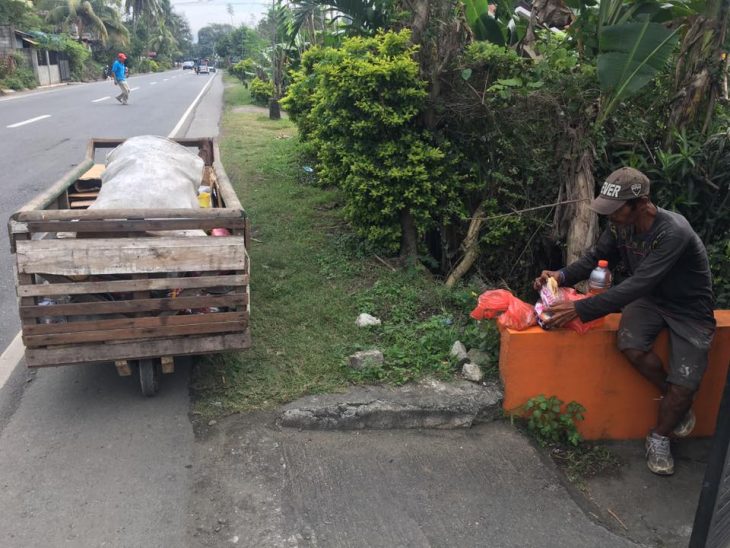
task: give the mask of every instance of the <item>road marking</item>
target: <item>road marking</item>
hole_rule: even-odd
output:
[[[195,107],[201,98],[210,86],[215,79],[215,76],[209,80],[198,95],[185,112],[181,118],[178,123],[168,135],[168,138],[173,138],[185,123],[186,119]]]
[[[95,100],[92,100],[92,103],[96,103],[102,101],[103,101],[110,98],[110,96],[106,96]]]
[[[164,79],[163,80],[163,81],[167,81],[170,79],[166,78]]]
[[[141,88],[139,87],[134,87],[130,89],[130,93],[132,91],[138,90]]]
[[[151,82],[150,85],[156,85],[157,84],[156,80],[155,82]]]
[[[8,128],[14,128],[18,127],[38,121],[43,119],[51,117],[51,115],[42,115],[37,117],[20,122],[6,126]]]
[[[21,336],[21,332],[18,332],[14,339],[0,356],[0,388],[2,388],[5,384],[17,365],[23,357],[25,347],[24,347]]]

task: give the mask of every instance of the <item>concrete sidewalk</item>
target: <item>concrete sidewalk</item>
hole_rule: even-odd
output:
[[[527,439],[506,422],[492,422],[457,430],[390,430],[310,431],[278,427],[275,412],[230,416],[210,426],[199,426],[194,461],[195,493],[190,506],[192,546],[300,547],[530,547],[624,547],[636,545],[600,524],[574,500],[550,461],[546,461]]]
[[[610,473],[572,485],[548,454],[507,421],[493,420],[501,415],[501,391],[495,383],[442,382],[426,380],[401,387],[353,387],[345,393],[307,396],[273,411],[234,416],[211,422],[196,420],[195,476],[197,480],[190,508],[191,522],[189,534],[193,546],[308,547],[532,547],[606,547],[633,546],[684,547],[688,543],[711,440],[683,440],[675,445],[676,475],[670,478],[655,476],[646,469],[642,440],[606,444],[622,464]]]

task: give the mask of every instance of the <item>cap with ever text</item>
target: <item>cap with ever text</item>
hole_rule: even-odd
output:
[[[599,194],[590,204],[590,208],[594,211],[602,215],[610,215],[620,208],[626,201],[643,196],[648,196],[650,189],[650,182],[647,176],[637,169],[629,167],[622,167],[609,175],[603,184]]]

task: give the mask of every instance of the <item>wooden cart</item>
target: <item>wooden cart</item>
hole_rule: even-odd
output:
[[[212,207],[204,209],[143,209],[87,210],[99,191],[103,166],[95,163],[97,149],[112,149],[124,141],[119,139],[91,139],[84,162],[64,176],[47,191],[26,204],[10,218],[8,230],[15,264],[16,284],[27,366],[37,367],[114,362],[120,376],[130,375],[137,364],[143,395],[152,396],[158,391],[161,374],[174,371],[173,357],[249,348],[249,222],[220,162],[218,145],[213,139],[177,139],[178,143],[196,150],[205,162],[204,183],[211,187]],[[162,231],[202,229],[208,234],[215,228],[227,228],[229,236],[186,236]]]

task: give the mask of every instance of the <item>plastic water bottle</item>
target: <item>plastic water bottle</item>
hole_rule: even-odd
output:
[[[610,288],[612,283],[612,276],[611,272],[608,268],[608,260],[599,260],[596,268],[591,272],[588,284],[588,293],[591,295],[596,295],[604,292]]]

